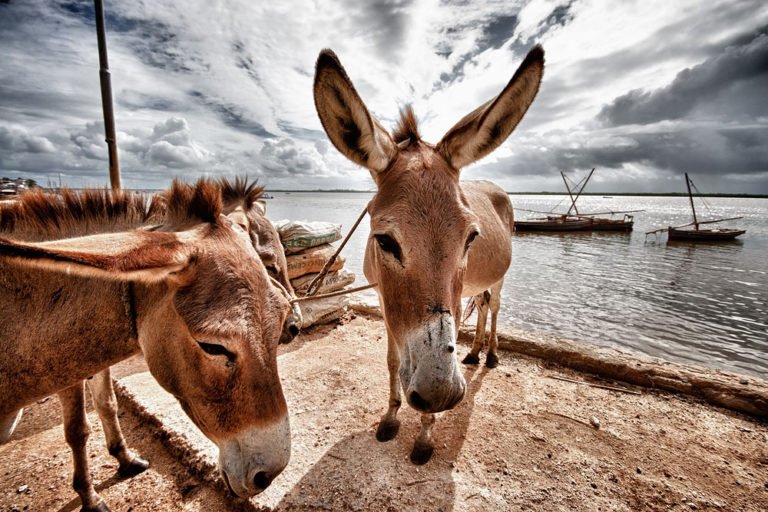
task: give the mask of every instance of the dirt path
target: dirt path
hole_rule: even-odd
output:
[[[406,406],[400,411],[401,429],[397,439],[383,444],[374,439],[375,428],[387,402],[386,342],[382,322],[360,315],[341,327],[324,327],[304,335],[281,351],[279,363],[292,421],[293,451],[290,466],[264,494],[251,500],[249,506],[293,510],[489,510],[578,511],[695,510],[759,511],[768,509],[768,427],[747,417],[682,396],[639,388],[641,395],[629,395],[552,379],[556,376],[620,386],[523,356],[502,352],[502,365],[493,371],[477,366],[463,369],[468,385],[466,398],[456,409],[440,415],[433,431],[438,447],[430,463],[417,468],[407,460],[419,423],[418,415]],[[58,406],[53,399],[30,407],[10,443],[0,447],[0,510],[23,510],[74,510],[78,504],[70,487],[71,461],[61,431]],[[114,461],[106,453],[97,419],[91,414],[94,431],[89,447],[101,494],[115,510],[236,510],[243,507],[189,476],[165,451],[161,443],[128,412],[121,419],[130,445],[152,461],[151,471],[130,480],[116,480]],[[16,493],[20,485],[28,485],[32,493]],[[590,417],[598,418],[600,429],[590,425]]]
[[[120,403],[120,422],[129,446],[138,453],[151,459],[151,468],[142,474],[130,479],[120,479],[117,475],[117,463],[106,451],[103,431],[95,410],[89,403],[88,416],[93,431],[88,442],[91,470],[98,492],[114,511],[203,511],[236,510],[230,499],[209,486],[203,485],[167,453],[162,443]],[[26,408],[22,421],[8,444],[0,446],[0,511],[51,511],[68,512],[81,510],[80,500],[72,488],[73,467],[71,453],[64,439],[59,400],[54,396]]]

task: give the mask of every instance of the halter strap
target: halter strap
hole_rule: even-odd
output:
[[[138,337],[134,299],[133,283],[129,281],[121,283],[121,300],[123,304],[125,316],[129,326],[131,335],[137,338]]]

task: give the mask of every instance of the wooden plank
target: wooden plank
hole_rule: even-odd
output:
[[[761,418],[768,418],[768,380],[689,365],[675,363],[652,357],[632,354],[544,334],[503,327],[496,330],[500,348],[539,358],[569,367],[582,372],[587,372],[637,385],[691,395],[701,398],[712,404],[743,412]],[[468,342],[474,338],[475,326],[460,327],[459,339]]]

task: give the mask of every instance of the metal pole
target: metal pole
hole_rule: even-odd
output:
[[[121,186],[120,172],[118,160],[114,114],[112,100],[111,81],[108,62],[104,17],[102,0],[94,0],[100,67],[99,71],[105,132],[105,138],[108,148],[110,182],[113,190],[119,190]]]

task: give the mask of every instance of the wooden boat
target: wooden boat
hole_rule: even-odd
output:
[[[565,214],[554,215],[550,212],[541,212],[530,210],[522,210],[537,213],[546,213],[548,217],[530,219],[514,222],[515,231],[536,231],[557,232],[580,231],[594,230],[599,231],[631,231],[633,227],[633,217],[627,214],[643,210],[636,210],[616,212],[604,212],[584,214],[579,213],[576,203],[593,173],[593,168],[580,187],[575,198],[563,172],[561,174],[571,201],[571,206]],[[602,215],[613,215],[616,214],[623,214],[623,218],[619,219],[600,217]],[[579,188],[578,184],[573,188]]]
[[[622,219],[613,219],[601,217],[594,217],[592,227],[593,231],[621,231],[628,232],[633,230],[633,216],[625,214]]]
[[[570,187],[566,179],[565,175],[561,170],[561,175],[571,199],[571,206],[567,212],[569,215],[572,210],[575,211],[575,216],[579,218],[589,218],[593,219],[592,228],[595,231],[618,231],[627,232],[632,231],[634,223],[633,216],[628,214],[644,210],[638,210],[615,212],[604,212],[584,214],[579,213],[576,202],[585,188],[594,171],[594,167],[584,181],[575,198],[574,198]],[[617,219],[602,217],[600,215],[613,215],[616,214],[623,214],[623,218]],[[612,196],[602,196],[608,198]]]
[[[668,240],[696,241],[728,241],[733,240],[746,232],[746,230],[730,229],[713,229],[709,230],[695,229],[682,229],[668,228]]]
[[[585,218],[585,219],[570,217],[564,215],[556,217],[550,217],[543,219],[534,219],[514,222],[514,229],[517,231],[542,231],[553,232],[576,231],[587,231],[592,229],[592,219]]]
[[[728,228],[718,229],[700,229],[700,225],[740,219],[743,217],[737,217],[704,221],[699,221],[697,217],[691,189],[691,181],[687,173],[685,173],[686,184],[693,217],[693,222],[681,226],[662,228],[647,232],[646,235],[667,231],[669,241],[689,241],[696,242],[707,241],[711,242],[730,241],[747,232],[744,230]],[[694,229],[682,229],[692,225]]]

